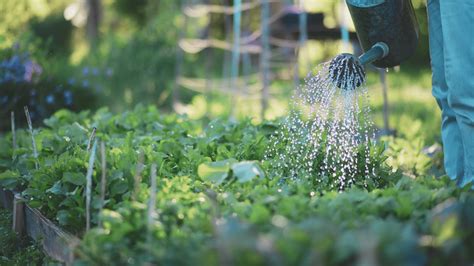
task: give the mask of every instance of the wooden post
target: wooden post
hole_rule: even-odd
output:
[[[180,101],[180,91],[179,80],[182,74],[183,63],[184,59],[184,54],[182,49],[177,44],[176,49],[176,53],[175,76],[175,81],[172,93],[172,104],[173,110],[178,111],[181,104]],[[184,20],[183,25],[179,25],[178,36],[178,42],[184,38],[187,30],[188,21],[188,17],[183,11],[186,5],[185,0],[180,0],[180,9]]]
[[[16,233],[19,237],[23,236],[25,232],[25,220],[24,203],[20,195],[15,193],[14,197],[13,208],[13,221],[12,228]]]
[[[11,124],[12,138],[12,142],[13,154],[14,154],[17,148],[16,132],[15,123],[15,115],[13,110],[11,113]]]
[[[268,107],[269,89],[270,81],[269,72],[270,68],[269,64],[270,58],[270,32],[269,25],[268,21],[270,16],[270,5],[269,0],[263,0],[261,12],[261,29],[262,35],[261,39],[262,45],[262,52],[260,56],[260,66],[262,85],[263,85],[261,93],[261,116],[262,122],[265,118],[265,113]]]
[[[101,205],[101,209],[104,207],[105,203],[106,183],[106,157],[105,142],[103,141],[102,140],[100,144],[101,162],[101,170],[102,168],[101,183],[100,195]]]
[[[385,135],[390,135],[389,116],[389,111],[388,92],[388,87],[386,77],[386,69],[379,69],[380,76],[380,80],[382,85],[383,99],[383,113],[384,127]]]
[[[206,112],[206,116],[209,116],[211,111],[212,95],[211,81],[210,79],[212,78],[211,73],[211,69],[213,58],[212,48],[210,47],[209,47],[205,49],[205,73],[206,81],[205,86]],[[212,13],[209,13],[209,20],[205,33],[205,39],[211,39],[211,32],[213,20],[213,16]],[[203,2],[207,5],[213,4],[209,1],[211,0],[206,0]]]
[[[298,47],[295,49],[297,50],[295,54],[296,58],[295,60],[294,79],[295,88],[299,90],[299,84],[300,80],[299,75],[300,66],[299,61],[299,56],[301,52],[301,48],[303,47],[307,40],[307,14],[304,8],[303,1],[305,0],[300,0],[299,3],[300,12],[299,15],[299,34]],[[302,64],[305,70],[306,66],[306,60],[303,60]]]
[[[150,195],[148,204],[147,215],[147,243],[151,243],[152,238],[151,233],[152,225],[155,218],[156,201],[157,185],[156,179],[157,177],[157,168],[156,164],[152,164],[151,166],[150,187]]]
[[[89,138],[87,146],[87,152],[88,150],[89,152],[92,147],[92,145],[96,135],[96,127],[93,127],[92,131]]]
[[[90,209],[91,205],[91,201],[92,195],[91,196],[92,184],[92,177],[95,159],[96,150],[97,146],[97,140],[95,140],[93,145],[89,159],[89,163],[86,176],[86,231],[89,231],[91,222],[91,213]]]
[[[144,152],[141,150],[139,150],[138,157],[135,174],[134,175],[134,187],[132,195],[132,200],[137,200],[138,194],[140,190],[140,186],[142,179],[142,175],[141,177],[142,172],[144,169]]]
[[[33,155],[35,160],[35,169],[39,169],[39,165],[37,147],[32,124],[31,117],[29,113],[28,106],[24,106],[25,115],[26,117],[29,130],[31,136],[32,142]]]
[[[230,96],[230,106],[231,110],[230,114],[232,118],[235,114],[236,99],[238,95],[237,80],[239,74],[240,56],[240,46],[241,24],[241,0],[234,0],[234,7],[233,36],[232,59],[232,65],[231,69],[232,77],[231,76],[232,82],[232,90]]]
[[[229,81],[231,76],[230,71],[230,61],[231,53],[225,49],[223,50],[224,54],[223,67],[222,66],[223,71],[222,76],[224,81],[223,86],[226,88],[230,88],[231,85]],[[231,41],[231,29],[232,25],[231,16],[229,15],[224,14],[225,36],[225,42],[228,43]],[[229,0],[224,0],[224,4],[226,8],[227,7],[231,5],[231,1]]]

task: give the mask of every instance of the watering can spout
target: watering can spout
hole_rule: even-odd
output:
[[[351,54],[346,53],[338,55],[330,62],[329,71],[330,77],[334,84],[338,87],[345,90],[353,90],[362,85],[365,81],[365,75],[364,66],[378,60],[381,60],[389,54],[389,48],[384,42],[378,42],[371,47],[368,51],[363,54],[358,58]]]
[[[385,57],[389,54],[390,49],[389,49],[388,45],[383,42],[379,42],[374,45],[366,52],[359,57],[359,60],[362,65],[366,65],[372,63]]]

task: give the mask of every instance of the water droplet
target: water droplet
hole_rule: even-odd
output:
[[[282,126],[281,130],[277,131],[265,156],[267,160],[275,159],[275,173],[280,174],[282,178],[296,179],[299,175],[308,178],[308,174],[320,182],[322,177],[330,177],[331,186],[342,190],[354,184],[358,170],[363,171],[367,177],[374,172],[374,167],[371,168],[369,140],[373,138],[371,134],[373,125],[370,115],[370,111],[368,91],[365,85],[365,75],[361,69],[344,59],[336,65],[332,63],[323,63],[310,72],[291,100],[291,109]],[[365,169],[357,168],[362,161]],[[339,69],[335,71],[330,67]],[[358,156],[361,150],[363,154]],[[362,144],[363,149],[359,149]]]

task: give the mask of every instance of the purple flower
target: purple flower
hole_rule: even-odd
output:
[[[67,90],[66,91],[65,90],[63,94],[64,96],[65,104],[69,106],[70,105],[72,105],[73,100],[73,96],[71,91]]]
[[[24,64],[25,72],[23,78],[26,82],[31,82],[34,76],[35,75],[39,75],[42,73],[42,69],[41,66],[34,62],[30,60],[29,60]]]
[[[95,76],[96,76],[100,73],[99,72],[98,68],[93,68],[92,70],[92,74]]]
[[[55,99],[54,95],[50,94],[48,96],[47,94],[46,101],[48,104],[53,104],[55,100]]]
[[[87,76],[89,73],[89,68],[88,67],[84,67],[82,70],[82,74],[85,76]]]
[[[0,78],[0,82],[24,82],[31,83],[35,75],[39,75],[42,73],[42,69],[40,65],[30,59],[28,53],[23,53],[25,54],[17,55],[17,54],[6,60],[0,61],[0,71],[1,75]]]

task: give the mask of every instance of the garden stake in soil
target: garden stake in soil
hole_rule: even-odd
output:
[[[86,178],[86,231],[89,231],[90,227],[90,210],[91,198],[92,178],[93,170],[97,145],[97,141],[94,141],[89,160],[89,163]]]
[[[133,200],[137,200],[138,192],[139,192],[140,184],[142,180],[141,174],[144,168],[144,154],[142,150],[139,150],[138,158],[135,175],[134,176],[134,190],[133,188],[132,198]]]
[[[14,195],[13,208],[13,220],[12,227],[13,231],[15,231],[18,237],[22,237],[24,235],[25,231],[25,218],[24,205],[24,201],[21,197],[20,194],[15,193]]]
[[[147,216],[147,242],[150,243],[151,241],[151,234],[152,224],[154,220],[155,216],[156,200],[156,185],[157,187],[156,180],[156,169],[157,167],[155,163],[151,165],[150,188],[150,196],[148,205]]]
[[[92,131],[89,138],[87,146],[87,151],[90,151],[91,147],[92,144],[95,138],[96,132],[96,127],[93,127]]]
[[[35,168],[38,169],[39,167],[38,156],[37,147],[34,135],[32,123],[30,115],[27,106],[24,106],[25,115],[27,120],[28,126],[32,141],[33,154],[35,161]]]
[[[13,110],[11,113],[11,125],[12,137],[12,141],[13,155],[17,148],[17,142],[15,124],[15,115]]]
[[[100,200],[100,210],[102,211],[103,207],[104,209],[105,201],[106,179],[106,156],[105,145],[104,141],[101,141],[100,143],[101,163],[102,170],[101,181]]]

